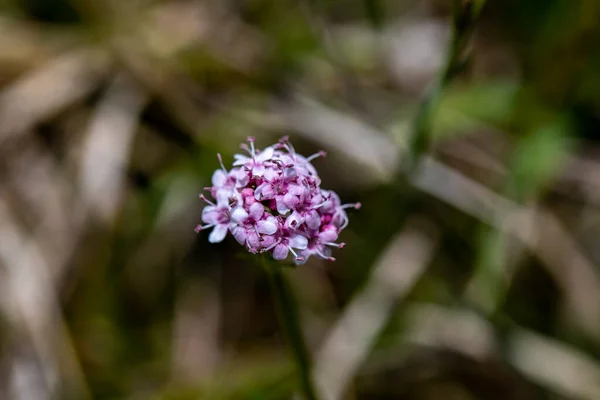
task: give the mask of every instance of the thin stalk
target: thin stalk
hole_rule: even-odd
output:
[[[289,286],[282,273],[283,266],[270,260],[265,258],[264,264],[268,277],[279,318],[289,342],[289,347],[296,366],[299,377],[301,389],[306,399],[307,400],[316,400],[318,399],[311,376],[311,362],[308,350],[304,340],[299,320],[298,306]]]
[[[384,20],[385,12],[383,5],[381,4],[381,0],[363,0],[364,8],[369,21],[373,29],[377,30],[381,30],[384,24]]]
[[[476,21],[486,0],[453,0],[452,36],[444,66],[433,85],[421,102],[413,123],[413,127],[409,145],[409,170],[413,170],[417,165],[422,155],[428,148],[431,135],[432,122],[444,93],[449,84],[464,68],[468,60],[467,47],[473,33]]]

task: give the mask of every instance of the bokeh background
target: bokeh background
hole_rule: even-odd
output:
[[[298,299],[303,329],[314,357],[314,379],[324,399],[600,399],[600,3],[596,0],[491,0],[486,3],[470,44],[471,56],[462,73],[449,84],[432,122],[431,146],[416,171],[402,168],[418,104],[444,64],[451,32],[451,1],[438,0],[3,0],[0,8],[0,399],[291,399],[298,386],[263,270],[233,239],[211,246],[205,232],[194,233],[203,205],[198,196],[218,166],[217,151],[229,164],[247,135],[254,135],[260,148],[287,134],[302,155],[325,149],[329,157],[314,161],[326,188],[337,190],[344,202],[362,201],[362,210],[349,212],[351,223],[341,238],[348,246],[335,252],[336,263],[317,260],[284,271]]]

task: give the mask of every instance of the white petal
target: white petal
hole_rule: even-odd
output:
[[[277,230],[277,225],[275,222],[268,220],[262,220],[257,222],[257,229],[260,233],[270,235],[274,234]]]
[[[223,170],[219,169],[213,173],[212,178],[212,182],[213,186],[218,187],[216,188],[221,187],[226,183],[227,179],[227,175]]]
[[[276,260],[283,260],[288,257],[289,250],[286,245],[281,244],[277,244],[279,245],[276,245],[273,251],[273,258]]]
[[[242,207],[238,207],[233,210],[233,211],[231,215],[231,219],[235,222],[240,223],[244,222],[248,217],[249,216],[245,209],[242,208]]]
[[[257,157],[256,155],[256,159],[258,162],[262,162],[268,160],[272,158],[274,153],[274,148],[272,146],[265,148]]]
[[[299,249],[306,249],[308,244],[308,241],[306,237],[300,235],[296,235],[291,237],[289,242],[291,247]]]
[[[208,239],[210,243],[217,243],[222,241],[225,237],[227,233],[227,225],[225,224],[220,224],[215,226],[215,227],[210,234]]]
[[[277,211],[281,214],[285,214],[289,212],[290,210],[285,204],[283,201],[283,196],[277,196],[276,201],[276,205]]]
[[[270,184],[265,182],[257,187],[254,192],[255,199],[259,201],[268,200],[273,198],[274,192],[273,188]]]
[[[296,229],[297,228],[304,222],[304,219],[301,214],[296,211],[293,211],[287,218],[285,221],[285,226],[288,228]]]
[[[235,162],[234,160],[233,166],[238,166],[243,165],[251,161],[253,159],[244,155],[239,154],[235,154],[234,156]]]
[[[202,221],[209,224],[213,224],[217,223],[219,213],[214,206],[207,206],[203,209],[202,214]]]
[[[244,245],[246,241],[247,235],[246,231],[243,227],[237,226],[232,230],[233,237],[237,240],[239,244]]]
[[[261,203],[257,202],[255,202],[250,206],[249,210],[249,214],[256,220],[260,220],[262,217],[264,213],[264,207]]]
[[[273,168],[266,168],[265,173],[264,171],[263,177],[269,181],[270,181],[277,178],[279,176],[279,172]]]
[[[229,189],[218,189],[216,195],[217,205],[221,207],[228,206],[229,204],[229,199],[232,193],[233,192]]]

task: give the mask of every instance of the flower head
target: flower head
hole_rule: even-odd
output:
[[[208,200],[203,194],[199,197],[207,203],[202,214],[203,225],[198,225],[196,231],[212,229],[208,241],[215,243],[223,240],[228,232],[251,253],[270,252],[275,260],[284,260],[291,252],[297,265],[304,263],[312,256],[323,259],[332,260],[331,247],[343,248],[344,243],[335,243],[340,233],[348,224],[347,208],[360,208],[360,203],[343,205],[335,192],[320,188],[321,181],[311,161],[316,158],[325,156],[325,152],[320,152],[308,157],[298,155],[287,137],[261,151],[254,146],[254,137],[248,137],[248,143],[241,146],[249,155],[236,154],[232,169],[227,171],[219,154],[218,158],[221,168],[216,170],[212,177],[212,187],[207,189],[216,202]]]

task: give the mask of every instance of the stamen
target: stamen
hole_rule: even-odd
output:
[[[262,252],[266,252],[272,249],[281,242],[281,239],[279,240],[270,246],[262,250]]]
[[[255,139],[255,137],[249,135],[247,139],[250,144],[251,148],[251,153],[253,160],[255,155],[256,154],[254,145]]]
[[[219,161],[220,165],[222,169],[225,173],[229,173],[228,172],[224,165],[221,154],[219,153],[217,153],[217,157]]]
[[[279,141],[279,145],[284,148],[288,150],[288,151],[293,157],[295,160],[295,150],[291,143],[289,141],[289,136],[283,136]]]
[[[317,209],[325,205],[330,199],[330,197],[327,197],[323,202],[310,208],[312,210]]]
[[[208,224],[204,225],[197,225],[195,229],[195,232],[198,233],[202,230],[213,227],[216,224]]]
[[[362,206],[360,202],[356,202],[358,203],[350,203],[342,205],[341,208],[344,209],[353,208],[357,210],[361,208],[361,206]]]
[[[296,259],[298,259],[299,256],[298,255],[293,249],[292,247],[288,245],[287,247],[292,254],[293,254]]]
[[[336,247],[340,249],[344,248],[346,244],[343,242],[339,243],[329,242],[325,242],[324,244],[329,246]]]
[[[241,144],[240,147],[243,150],[247,152],[252,156],[253,156],[253,154],[251,150],[248,146],[248,145],[244,143],[245,144]]]
[[[342,221],[342,226],[338,228],[339,230],[340,231],[344,229],[348,226],[349,220],[345,212],[337,212],[337,213],[333,215],[332,220],[338,217],[339,216],[342,218],[343,222]]]
[[[348,225],[349,224],[349,220],[347,216],[344,215],[343,218],[343,223],[341,227],[338,229],[342,230],[345,229]]]
[[[202,193],[201,195],[200,193],[199,198],[202,200],[209,204],[209,205],[216,206],[215,203],[214,203],[206,198]]]
[[[307,158],[307,161],[310,162],[314,159],[318,158],[319,157],[323,157],[325,158],[327,154],[325,151],[320,151],[312,155]]]
[[[334,261],[337,260],[333,257],[330,257],[326,256],[317,248],[315,248],[316,253],[321,257],[321,258],[326,259],[330,261]]]

